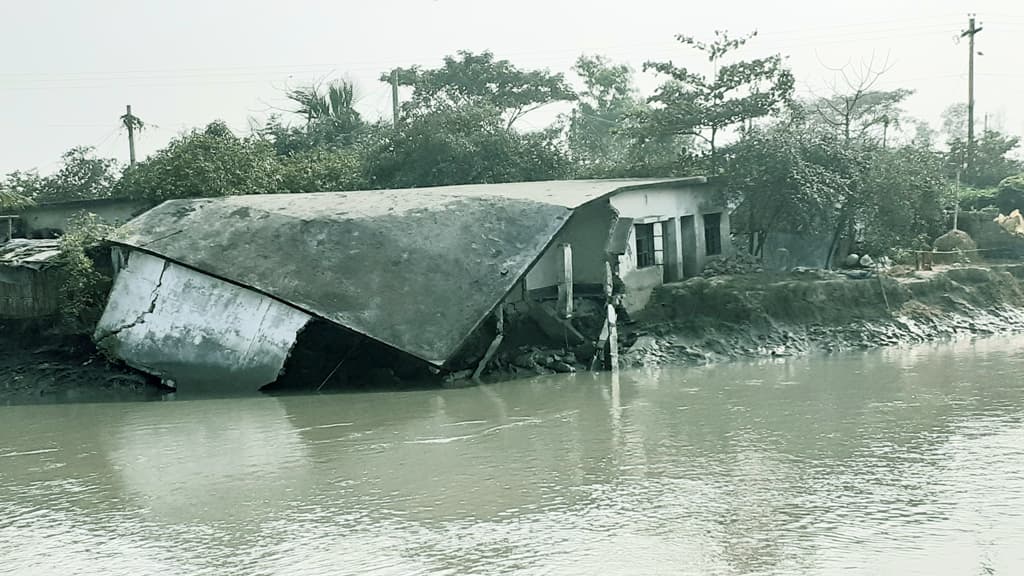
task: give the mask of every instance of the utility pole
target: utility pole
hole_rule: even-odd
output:
[[[398,86],[398,78],[397,69],[392,69],[390,76],[390,81],[392,92],[393,116],[393,125],[396,131],[399,126],[399,109]]]
[[[973,174],[974,162],[974,149],[975,145],[974,138],[974,67],[975,45],[975,35],[982,30],[976,26],[974,13],[969,16],[969,24],[968,29],[962,32],[961,37],[969,37],[969,64],[968,109],[968,132],[966,168],[966,174],[970,183]]]
[[[128,166],[135,166],[135,123],[131,120],[135,118],[131,113],[131,105],[127,105],[125,113],[125,117],[129,120],[124,124],[128,129]]]
[[[957,230],[958,228],[959,203],[960,199],[960,170],[957,170],[956,175],[956,183],[954,191],[954,207],[953,230]]]

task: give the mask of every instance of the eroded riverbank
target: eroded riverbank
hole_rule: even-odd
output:
[[[899,275],[877,275],[855,280],[821,271],[700,278],[659,288],[644,313],[624,331],[628,345],[621,361],[626,365],[704,364],[740,358],[791,356],[919,343],[968,336],[1017,333],[1024,330],[1024,265],[950,267],[927,272],[909,272]]]
[[[856,280],[823,271],[767,273],[694,279],[657,288],[645,311],[620,327],[621,362],[624,366],[701,365],[745,358],[783,357],[910,344],[969,336],[1016,333],[1024,330],[1024,271],[1023,265],[951,267],[934,271],[877,276]],[[139,400],[159,397],[166,392],[151,378],[107,360],[84,338],[59,337],[38,329],[5,325],[0,332],[0,404],[87,400]],[[491,381],[536,375],[532,370],[516,368],[511,362],[487,379]],[[577,369],[586,369],[582,360]]]
[[[0,325],[0,404],[15,404],[82,401],[146,400],[159,397],[166,391],[145,375],[110,362],[100,354],[86,337],[54,333],[38,326],[9,322]]]

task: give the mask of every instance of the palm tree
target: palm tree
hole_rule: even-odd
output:
[[[361,119],[359,113],[354,109],[355,97],[354,85],[344,80],[337,80],[327,84],[325,94],[319,84],[295,89],[288,92],[287,97],[298,105],[294,112],[305,117],[308,125],[320,122],[326,122],[344,130],[350,130],[360,123]]]

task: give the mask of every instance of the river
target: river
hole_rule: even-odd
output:
[[[0,574],[289,574],[596,574],[1007,575],[1024,573],[1024,338],[995,339],[772,362],[590,375],[555,376],[456,390],[0,407]]]

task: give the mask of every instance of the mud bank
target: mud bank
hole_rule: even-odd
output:
[[[968,336],[1024,332],[1024,265],[1007,265],[986,267],[971,266],[853,279],[827,272],[815,271],[784,274],[758,274],[695,279],[658,288],[644,313],[622,328],[624,352],[620,360],[624,366],[653,366],[671,364],[705,364],[743,358],[778,357],[902,345]]]
[[[825,271],[779,274],[768,273],[700,278],[657,288],[645,312],[619,324],[621,365],[627,367],[670,365],[699,365],[746,358],[782,357],[918,343],[967,336],[1024,332],[1024,265],[952,267],[934,271],[853,279]],[[42,402],[141,400],[158,398],[168,392],[153,378],[106,360],[86,337],[61,336],[41,328],[0,323],[0,405]],[[596,349],[585,342],[571,350],[524,346],[499,355],[484,380],[492,382],[546,373],[590,370]],[[473,385],[467,378],[460,385]]]
[[[155,381],[140,373],[110,363],[98,353],[90,340],[84,336],[71,336],[54,332],[40,325],[7,322],[0,324],[0,405],[78,401],[84,402],[155,399],[166,393]]]

